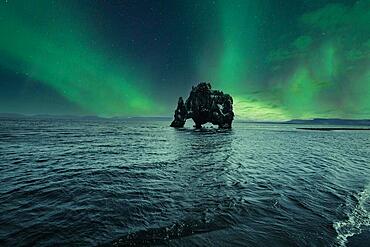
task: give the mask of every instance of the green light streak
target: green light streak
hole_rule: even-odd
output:
[[[304,13],[291,22],[292,29],[282,30],[274,40],[265,40],[267,47],[259,35],[270,34],[269,25],[265,25],[266,30],[259,29],[261,23],[270,21],[269,10],[262,1],[240,0],[231,1],[219,0],[210,9],[206,3],[201,12],[191,13],[198,17],[196,25],[209,25],[213,34],[200,35],[188,40],[194,40],[194,64],[199,66],[198,78],[212,82],[213,87],[231,94],[235,101],[235,112],[238,117],[259,120],[271,120],[295,118],[331,117],[366,118],[370,117],[370,1],[361,0],[353,4],[324,4],[318,9]],[[165,109],[149,95],[152,89],[147,71],[135,70],[135,64],[113,52],[111,47],[105,46],[111,43],[96,31],[92,20],[86,12],[88,8],[76,9],[73,1],[41,1],[10,1],[0,3],[0,66],[24,75],[53,89],[66,99],[90,113],[107,116],[118,115],[149,115],[162,113]],[[278,42],[280,36],[284,37],[284,42]],[[206,11],[215,11],[205,15]],[[195,11],[201,11],[196,8],[191,9]]]
[[[370,116],[370,91],[369,87],[370,47],[369,43],[370,27],[370,2],[361,0],[352,5],[338,4],[328,4],[314,11],[306,13],[298,20],[303,34],[291,38],[291,43],[286,43],[270,52],[266,59],[275,70],[269,74],[269,83],[256,81],[257,73],[264,73],[253,68],[255,55],[263,48],[263,44],[257,44],[256,37],[261,34],[256,28],[260,20],[264,18],[261,13],[263,5],[250,1],[236,1],[232,3],[225,1],[218,1],[220,24],[220,32],[223,38],[223,48],[220,52],[218,69],[209,72],[209,74],[215,73],[214,79],[217,87],[232,94],[235,100],[235,112],[238,117],[259,120],[267,120],[297,118],[333,117],[356,118]]]
[[[142,114],[151,115],[153,109],[160,109],[159,105],[155,103],[144,92],[146,86],[144,77],[139,78],[128,70],[129,66],[115,57],[106,56],[104,50],[94,44],[95,38],[89,26],[84,26],[72,10],[64,9],[60,6],[51,6],[51,1],[38,1],[37,4],[14,2],[10,2],[1,6],[0,11],[1,20],[0,25],[0,53],[9,59],[0,59],[1,65],[10,69],[24,74],[33,80],[39,81],[51,87],[68,100],[76,104],[90,113],[106,116],[121,115],[138,115]],[[54,12],[63,12],[58,14]]]
[[[361,74],[360,75],[352,86],[353,93],[355,97],[353,101],[351,101],[350,108],[351,111],[359,117],[357,118],[368,118],[370,115],[370,69],[368,69],[367,69],[365,73]],[[368,64],[369,68],[370,68],[370,61]]]
[[[318,88],[314,81],[311,77],[308,70],[302,66],[296,70],[288,82],[288,86],[284,92],[284,104],[289,110],[293,115],[298,116],[305,118],[309,117],[312,113],[312,109],[313,110],[317,108],[316,100],[316,96],[318,92]]]
[[[254,53],[256,46],[256,27],[257,19],[255,18],[257,3],[250,1],[236,1],[232,3],[226,0],[218,1],[221,21],[221,30],[223,38],[223,49],[217,73],[217,78],[215,82],[216,86],[227,89],[231,93],[239,92],[241,85],[245,88],[249,86],[246,83],[250,71],[250,67],[253,63],[254,59]]]

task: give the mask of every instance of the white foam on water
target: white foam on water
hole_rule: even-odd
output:
[[[370,214],[369,210],[370,198],[370,184],[368,184],[363,191],[356,195],[358,202],[352,211],[347,214],[347,219],[342,221],[334,222],[333,226],[337,233],[336,243],[340,246],[345,246],[348,241],[348,238],[361,233],[364,229],[370,226]]]

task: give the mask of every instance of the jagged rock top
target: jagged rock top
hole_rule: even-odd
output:
[[[189,96],[185,103],[184,102],[182,97],[179,98],[177,107],[175,111],[173,123],[171,123],[171,127],[183,127],[187,119],[192,118],[196,128],[201,128],[202,124],[211,123],[217,125],[221,128],[231,128],[232,122],[234,117],[233,108],[233,99],[229,94],[225,94],[221,91],[213,90],[210,83],[203,82],[195,86],[193,86]]]

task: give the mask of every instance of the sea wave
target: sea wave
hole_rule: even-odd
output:
[[[348,238],[352,237],[352,236],[360,234],[366,229],[370,226],[370,184],[368,184],[364,190],[355,195],[356,200],[356,204],[353,209],[354,210],[348,212],[346,219],[340,221],[334,222],[333,226],[336,231],[338,235],[337,234],[336,242],[338,246],[345,246],[348,242]]]
[[[155,245],[178,246],[272,246],[276,247],[295,246],[330,246],[347,245],[368,246],[368,239],[363,238],[369,228],[370,196],[369,171],[368,159],[370,154],[369,132],[331,132],[297,131],[293,125],[250,124],[236,122],[231,130],[219,130],[212,128],[194,130],[190,123],[182,129],[168,128],[168,122],[155,120],[122,122],[117,120],[96,121],[48,120],[15,120],[0,120],[0,152],[1,156],[0,175],[0,246],[74,246],[119,245],[128,246]],[[349,237],[363,231],[359,236]]]

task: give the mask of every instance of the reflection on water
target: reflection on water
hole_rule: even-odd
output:
[[[0,246],[26,245],[48,246],[52,245],[87,246],[102,244],[140,245],[147,244],[213,246],[218,245],[281,246],[332,246],[347,245],[366,246],[369,232],[369,199],[367,186],[370,182],[369,151],[369,132],[344,131],[340,132],[324,132],[296,130],[295,126],[239,123],[235,123],[233,130],[220,130],[213,128],[195,130],[190,126],[183,129],[169,128],[166,121],[142,120],[119,121],[115,120],[10,120],[0,120],[0,151],[2,155],[0,170],[0,226]]]

